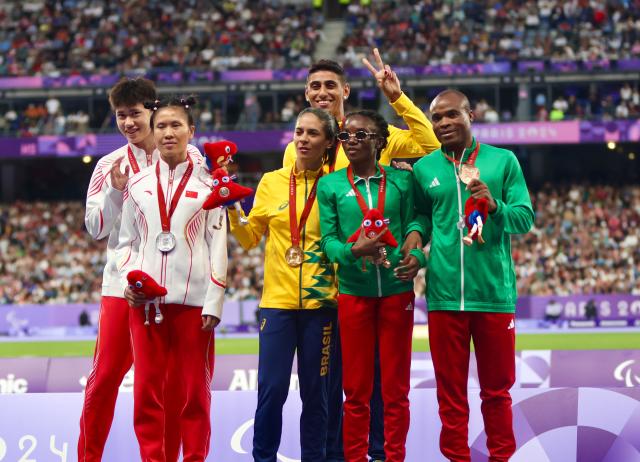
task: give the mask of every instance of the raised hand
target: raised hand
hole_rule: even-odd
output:
[[[128,180],[129,172],[129,166],[127,165],[123,174],[119,168],[124,158],[125,157],[119,157],[113,164],[110,171],[110,175],[111,183],[114,188],[118,190],[123,191],[126,186]]]
[[[377,48],[373,48],[373,52],[377,67],[375,67],[365,58],[362,59],[363,64],[367,67],[377,82],[378,87],[382,90],[389,102],[393,103],[401,96],[402,92],[397,74],[388,66],[384,64]]]

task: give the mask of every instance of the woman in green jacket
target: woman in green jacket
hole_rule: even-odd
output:
[[[318,187],[322,248],[330,261],[338,264],[339,293],[338,298],[338,315],[343,358],[343,384],[346,397],[344,405],[344,458],[351,462],[366,462],[370,416],[369,403],[372,391],[376,338],[379,346],[384,414],[385,451],[388,462],[404,461],[406,436],[409,428],[409,387],[414,296],[412,280],[424,259],[421,249],[414,249],[406,259],[401,258],[400,246],[409,232],[422,230],[414,220],[413,191],[410,172],[382,166],[378,163],[380,152],[384,149],[388,135],[387,122],[374,111],[360,111],[348,115],[339,137],[349,162],[348,167],[322,178]],[[379,223],[380,229],[389,228],[372,236],[365,236],[363,218],[372,209],[377,209],[388,223]],[[389,234],[399,241],[397,247],[384,246]],[[355,243],[346,241],[355,233],[359,236]]]

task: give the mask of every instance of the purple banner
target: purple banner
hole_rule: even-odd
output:
[[[543,61],[519,61],[517,67],[519,73],[536,72],[543,72],[545,67]]]
[[[615,320],[640,319],[640,295],[616,294],[607,294],[605,295],[547,296],[525,296],[519,298],[516,313],[519,318],[544,319],[546,306],[555,301],[561,305],[561,312],[560,319],[569,320],[585,320],[585,306],[591,299],[595,303],[597,318],[601,320]]]
[[[510,460],[514,462],[636,462],[640,460],[640,389],[565,388],[544,390],[512,390],[516,452]],[[78,394],[45,394],[0,396],[4,424],[0,433],[0,461],[18,460],[61,461],[74,460],[83,395]],[[253,419],[256,405],[256,393],[215,392],[212,396],[212,426],[211,449],[207,461],[250,462],[252,458]],[[438,448],[440,427],[435,390],[414,390],[410,393],[411,423],[406,444],[406,461],[427,460],[437,462],[445,461]],[[132,426],[133,418],[132,394],[119,394],[113,425],[105,449],[104,460],[115,461],[136,460],[139,454]],[[283,409],[283,432],[278,454],[279,462],[300,462],[299,432],[300,400],[297,392],[291,392]],[[474,390],[470,395],[469,441],[474,462],[486,462],[488,458],[478,393]]]
[[[532,145],[594,143],[611,141],[626,142],[640,142],[640,120],[620,120],[618,121],[572,121],[550,122],[529,122],[486,124],[474,124],[474,132],[480,141],[495,145],[515,145],[528,144]],[[107,154],[120,147],[124,141],[122,136],[116,133],[99,135],[91,134],[71,137],[67,136],[43,136],[28,138],[0,138],[0,157],[67,156],[80,156],[84,155],[101,156]],[[200,147],[206,142],[226,139],[234,141],[242,153],[253,153],[282,152],[294,136],[291,130],[251,131],[234,131],[208,132],[197,134],[192,143]]]
[[[578,121],[567,121],[565,122],[526,122],[495,124],[478,124],[474,125],[473,130],[477,138],[482,142],[494,145],[505,145],[513,144],[517,145],[528,144],[551,144],[578,143],[580,133]]]
[[[618,60],[617,65],[618,69],[627,71],[634,70],[640,70],[640,59],[625,59],[621,60]]]
[[[580,142],[592,143],[613,141],[618,142],[640,142],[640,120],[635,120],[603,121],[584,121],[580,122]]]
[[[578,63],[574,61],[564,61],[562,62],[552,62],[550,67],[552,71],[557,72],[574,72],[578,71]]]
[[[518,352],[516,356],[516,380],[514,388],[576,387],[580,386],[640,388],[640,350],[563,351],[537,350]],[[0,394],[83,392],[92,365],[92,357],[56,358],[0,358]],[[216,361],[212,390],[223,391],[257,391],[258,355],[218,355]],[[410,384],[412,389],[435,388],[435,375],[430,353],[412,353]],[[475,356],[472,354],[469,369],[468,387],[479,388],[479,382]],[[126,375],[120,387],[121,392],[132,392],[134,373],[132,369]],[[296,362],[294,360],[290,382],[290,390],[299,390]]]

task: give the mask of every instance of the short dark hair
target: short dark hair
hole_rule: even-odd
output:
[[[329,165],[333,165],[336,157],[336,151],[335,147],[337,142],[338,122],[330,113],[322,109],[309,107],[304,109],[298,114],[297,118],[299,118],[303,115],[309,113],[314,115],[321,121],[326,138],[332,140],[334,144],[327,149],[324,158],[323,163]]]
[[[383,141],[376,153],[376,159],[379,160],[381,153],[387,145],[387,140],[389,136],[389,132],[388,125],[387,121],[377,112],[372,110],[359,110],[350,113],[346,115],[345,122],[350,118],[358,116],[366,118],[374,122],[376,126],[376,130],[378,135]]]
[[[109,102],[113,111],[120,106],[125,106],[129,107],[155,100],[157,96],[155,84],[150,80],[142,77],[134,78],[128,78],[124,77],[109,91]]]
[[[321,59],[310,66],[308,72],[307,81],[313,73],[321,71],[327,71],[332,72],[339,76],[340,79],[343,84],[346,82],[346,76],[345,72],[343,68],[340,64],[335,61],[327,59]]]
[[[462,108],[468,111],[471,111],[471,106],[470,102],[468,98],[465,94],[458,90],[454,89],[447,89],[437,94],[433,101],[442,96],[451,95],[455,95],[461,99],[461,104]]]
[[[152,111],[150,121],[150,125],[153,130],[154,126],[154,121],[155,115],[159,109],[169,107],[178,107],[182,109],[187,116],[189,126],[195,125],[192,108],[196,105],[197,101],[195,95],[191,95],[187,96],[172,96],[166,99],[149,101],[145,102],[144,106]]]

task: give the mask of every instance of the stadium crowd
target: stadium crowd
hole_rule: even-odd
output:
[[[58,75],[84,73],[99,73],[146,72],[153,69],[209,68],[219,70],[230,68],[264,68],[275,69],[305,67],[309,65],[323,25],[323,16],[312,9],[310,5],[295,5],[274,0],[246,0],[211,2],[200,0],[126,2],[69,0],[54,2],[39,0],[19,1],[2,1],[0,12],[0,76]]]
[[[345,65],[359,66],[360,58],[373,47],[379,47],[384,53],[385,62],[398,65],[415,64],[425,65],[527,60],[532,59],[559,61],[586,61],[613,60],[640,57],[640,5],[636,2],[613,0],[586,1],[530,0],[457,0],[451,1],[435,0],[427,2],[410,1],[404,2],[389,1],[373,2],[367,6],[352,1],[347,10],[347,32],[338,50]]]
[[[564,295],[584,293],[640,293],[640,186],[613,187],[575,184],[564,187],[547,185],[531,195],[537,215],[535,227],[529,234],[513,237],[513,251],[520,295]],[[84,203],[66,202],[51,203],[35,202],[0,206],[0,304],[98,302],[100,298],[100,284],[104,262],[104,242],[93,241],[83,227]],[[228,297],[233,300],[259,299],[262,288],[263,248],[259,247],[247,252],[229,235],[229,254]],[[419,296],[425,294],[424,278],[418,277],[414,288]]]

